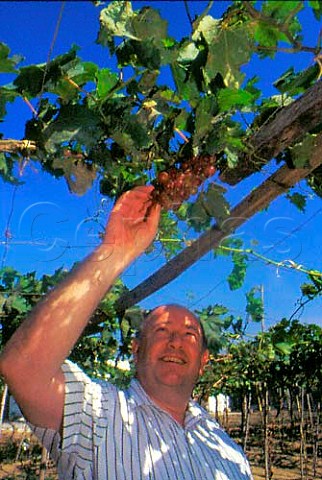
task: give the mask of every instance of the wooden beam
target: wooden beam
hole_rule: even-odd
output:
[[[221,173],[220,177],[223,182],[232,185],[236,184],[243,179],[260,170],[268,161],[293,144],[300,141],[306,133],[310,132],[322,124],[322,80],[311,87],[300,97],[292,103],[287,106],[280,109],[270,118],[256,131],[250,136],[247,142],[247,152],[240,158],[236,168],[230,169],[226,169]]]
[[[0,140],[0,152],[4,152],[11,153],[20,152],[24,154],[37,151],[36,150],[36,143],[32,141],[28,140],[3,139],[5,140]]]

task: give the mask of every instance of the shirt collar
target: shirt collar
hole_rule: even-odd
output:
[[[128,391],[129,395],[136,407],[144,406],[148,406],[156,408],[163,411],[160,407],[157,406],[147,394],[140,383],[136,378],[133,378],[129,386]],[[197,423],[204,417],[205,413],[204,409],[196,402],[194,400],[190,399],[186,413],[185,420],[185,428],[190,428]]]

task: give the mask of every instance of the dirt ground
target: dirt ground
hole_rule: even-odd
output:
[[[30,432],[22,429],[11,426],[6,430],[2,430],[0,434],[0,480],[40,480],[41,449],[40,446]],[[299,451],[299,445],[295,442],[291,445],[287,445],[287,450],[282,451],[276,442],[272,442],[272,480],[322,480],[322,469],[321,460],[317,467],[315,476],[313,476],[312,467],[312,459],[308,454],[306,465],[302,465],[303,471],[303,476],[301,476],[301,465]],[[249,443],[247,454],[251,464],[254,480],[265,480],[265,470],[263,464],[263,454],[260,442],[253,443],[255,438],[251,437]],[[54,467],[51,462],[48,462],[46,470],[43,474],[42,480],[57,480],[57,475]],[[237,432],[235,429],[234,421],[230,421],[228,428],[232,436],[236,436]]]

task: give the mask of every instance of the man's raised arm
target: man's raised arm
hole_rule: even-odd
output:
[[[123,270],[150,245],[154,238],[157,230],[161,206],[154,204],[151,198],[152,187],[139,187],[127,192],[118,200],[111,213],[102,244],[67,276],[65,280],[46,296],[33,310],[6,345],[0,357],[0,372],[20,406],[27,419],[36,425],[55,429],[59,429],[62,421],[64,398],[64,379],[61,369],[61,365],[78,339],[94,311],[110,287]]]

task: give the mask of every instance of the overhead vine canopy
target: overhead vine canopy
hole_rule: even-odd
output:
[[[322,72],[321,36],[320,25],[322,6],[319,1],[241,1],[227,2],[227,9],[220,19],[212,17],[212,1],[200,16],[193,18],[189,15],[189,2],[185,2],[191,23],[191,35],[180,39],[168,36],[168,23],[152,5],[135,10],[130,1],[111,1],[98,12],[100,24],[97,42],[108,50],[116,68],[98,66],[89,60],[83,60],[77,46],[45,63],[20,67],[21,58],[11,54],[9,46],[0,43],[0,71],[15,75],[12,83],[0,86],[0,116],[5,120],[7,103],[22,97],[31,107],[31,115],[25,126],[24,139],[1,139],[0,144],[0,172],[4,180],[16,183],[15,170],[27,158],[40,163],[43,169],[57,177],[64,177],[71,192],[81,195],[99,178],[101,193],[113,199],[134,185],[152,183],[156,186],[156,198],[164,207],[161,229],[167,232],[167,238],[177,235],[177,221],[184,221],[197,232],[213,229],[223,230],[232,212],[224,194],[229,185],[234,185],[261,168],[272,159],[301,173],[293,175],[276,191],[253,209],[241,211],[246,218],[265,206],[275,197],[304,177],[317,194],[321,195],[322,161],[317,153],[321,148],[322,104],[322,89],[320,79]],[[309,67],[297,72],[292,66],[274,82],[277,94],[267,98],[258,86],[260,78],[246,76],[245,67],[255,59],[275,58],[278,51],[291,56],[306,53]],[[312,30],[316,31],[316,41],[310,46],[303,37],[300,16],[304,8],[312,12]],[[168,257],[177,253],[183,246],[179,241],[166,244]],[[254,196],[246,201],[254,206]],[[304,201],[298,197],[292,196],[295,202]]]

